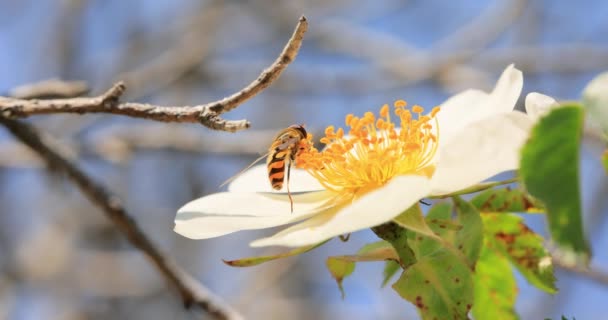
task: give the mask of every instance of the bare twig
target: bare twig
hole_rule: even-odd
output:
[[[229,121],[221,118],[220,115],[233,109],[254,96],[266,88],[279,77],[282,72],[295,58],[303,41],[303,36],[307,29],[307,22],[305,17],[301,17],[292,36],[279,56],[271,66],[262,72],[258,78],[237,93],[223,99],[202,105],[173,107],[138,103],[119,103],[119,99],[125,91],[125,86],[121,81],[99,97],[47,100],[29,100],[5,98],[0,98],[0,111],[3,116],[11,118],[21,118],[39,114],[66,113],[110,113],[166,122],[181,122],[200,123],[211,129],[232,132],[248,128],[251,124],[246,120],[233,120]]]
[[[242,318],[236,311],[220,300],[184,271],[171,260],[162,254],[159,250],[137,225],[125,209],[118,198],[110,193],[101,185],[94,181],[69,160],[55,150],[57,149],[53,142],[39,134],[36,129],[27,124],[0,116],[0,124],[4,125],[11,133],[34,151],[46,161],[48,165],[65,173],[78,187],[89,200],[101,209],[112,222],[136,248],[140,249],[153,263],[159,271],[179,292],[186,307],[195,306],[199,307],[218,319],[238,319]]]
[[[87,85],[84,81],[64,81],[57,79],[50,79],[34,83],[22,85],[12,89],[9,93],[11,97],[19,99],[44,99],[67,98],[77,97],[87,93],[89,89]]]

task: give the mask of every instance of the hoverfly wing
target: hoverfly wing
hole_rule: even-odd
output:
[[[288,136],[290,137],[285,138],[281,140],[281,143],[276,145],[274,151],[281,151],[286,150],[291,147],[298,143],[301,139],[298,137]]]
[[[255,160],[250,164],[239,172],[223,182],[219,187],[220,188],[233,181],[240,176],[246,171],[262,160],[268,156],[268,153],[265,153],[265,154],[261,156]]]

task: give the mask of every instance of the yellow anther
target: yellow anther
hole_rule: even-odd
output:
[[[405,146],[406,149],[411,150],[420,149],[420,144],[412,142],[408,143]]]
[[[399,108],[403,108],[407,106],[407,102],[403,100],[396,100],[394,103],[394,107]]]
[[[433,108],[431,112],[431,117],[435,117],[438,112],[440,111],[440,107],[438,106],[437,106]]]
[[[389,106],[390,105],[386,104],[382,106],[379,115],[380,113],[380,116],[385,118],[388,117],[389,113]]]
[[[338,139],[342,139],[344,135],[344,131],[343,128],[339,128],[336,134],[336,135]]]
[[[406,110],[407,102],[397,99],[393,112],[398,118],[396,123],[391,120],[390,105],[383,105],[377,114],[368,111],[361,118],[348,113],[345,119],[349,136],[345,136],[345,129],[328,126],[321,141],[328,146],[321,152],[313,147],[304,149],[298,156],[296,165],[300,168],[305,169],[323,185],[329,189],[338,192],[358,192],[355,190],[369,190],[384,184],[397,175],[410,174],[425,174],[434,170],[432,160],[436,151],[439,130],[435,116],[440,109],[434,108],[428,115],[422,115],[423,108],[416,105]],[[306,143],[312,147],[311,136]]]
[[[425,123],[429,121],[430,121],[431,118],[430,117],[425,115],[425,116],[418,117],[420,118],[417,120],[421,123]]]
[[[346,126],[350,126],[351,124],[351,122],[354,116],[353,114],[348,114],[345,119],[345,124]]]

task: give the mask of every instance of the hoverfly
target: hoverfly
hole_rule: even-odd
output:
[[[286,183],[287,191],[291,206],[291,212],[293,212],[293,200],[289,189],[290,171],[292,165],[296,160],[298,156],[301,152],[306,151],[312,147],[306,139],[308,135],[303,125],[294,125],[282,130],[277,134],[268,150],[268,152],[257,159],[247,167],[237,174],[223,183],[220,187],[235,179],[265,157],[268,173],[268,178],[271,185],[274,190],[281,190],[285,181]]]

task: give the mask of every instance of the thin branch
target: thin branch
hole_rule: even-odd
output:
[[[295,59],[300,47],[308,25],[305,17],[301,17],[292,36],[279,56],[271,66],[262,72],[258,78],[241,90],[230,96],[220,100],[202,105],[192,106],[161,106],[138,103],[119,103],[119,99],[123,94],[126,88],[122,81],[116,84],[102,95],[91,98],[58,99],[50,100],[29,100],[5,98],[0,97],[0,111],[3,116],[10,118],[22,118],[39,114],[68,113],[110,113],[165,122],[179,122],[200,123],[209,128],[216,130],[234,132],[251,127],[247,120],[223,120],[220,115],[233,109],[262,91],[278,78],[284,69]]]
[[[24,85],[14,88],[8,93],[11,97],[19,99],[45,99],[68,98],[77,97],[87,93],[89,89],[85,81],[64,81],[57,79],[49,79],[38,82]]]
[[[186,307],[197,306],[204,310],[217,319],[242,319],[240,315],[228,305],[221,301],[167,257],[162,254],[159,250],[137,225],[127,212],[118,198],[88,176],[73,163],[55,150],[61,150],[54,142],[38,133],[36,129],[28,124],[0,116],[0,124],[4,125],[14,136],[28,146],[47,162],[49,166],[64,172],[88,199],[102,210],[115,227],[123,233],[130,242],[147,256],[166,279],[170,283],[178,290]]]

